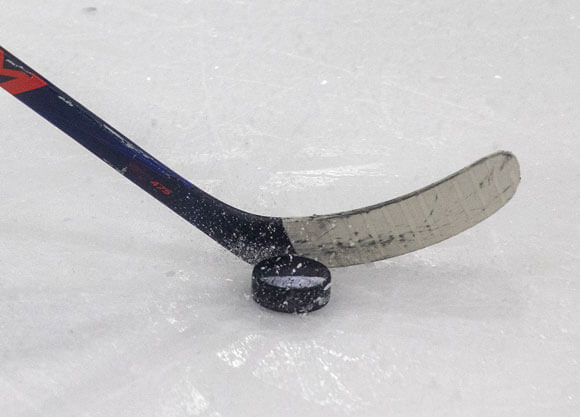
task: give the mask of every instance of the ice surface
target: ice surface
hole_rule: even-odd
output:
[[[580,299],[579,295],[580,153],[580,3],[576,0],[482,1],[277,1],[29,0],[2,3],[0,43],[164,162],[211,193],[242,209],[278,216],[322,214],[373,204],[422,187],[493,151],[507,148],[520,158],[523,179],[517,195],[503,210],[477,227],[429,249],[372,265],[333,270],[333,294],[328,307],[306,316],[283,315],[260,308],[250,298],[250,268],[198,232],[11,97],[1,91],[0,212],[0,406],[2,416],[503,416],[580,416]]]

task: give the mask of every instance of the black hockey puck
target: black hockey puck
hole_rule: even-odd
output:
[[[319,262],[308,258],[291,255],[271,258],[262,261],[255,266],[252,275],[252,292],[254,300],[259,304],[265,307],[276,311],[290,313],[305,313],[319,309],[328,303],[330,298],[331,276],[329,269]]]

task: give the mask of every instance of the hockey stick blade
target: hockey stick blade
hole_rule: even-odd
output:
[[[200,189],[170,169],[0,46],[0,86],[115,169],[124,176],[220,244],[248,263],[254,264],[265,258],[291,253],[311,257],[334,267],[366,263],[404,254],[444,240],[478,223],[502,207],[515,193],[519,180],[519,169],[516,158],[510,153],[502,152],[491,155],[437,183],[405,196],[377,205],[342,213],[320,216],[285,218],[261,216],[246,212],[226,204]]]
[[[314,258],[330,267],[346,266],[377,261],[405,254],[438,243],[476,225],[503,207],[515,193],[520,181],[519,165],[515,155],[502,151],[490,155],[433,184],[398,198],[371,206],[350,211],[327,215],[283,219],[284,226],[297,253],[303,256]]]

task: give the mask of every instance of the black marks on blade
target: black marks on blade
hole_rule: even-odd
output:
[[[512,158],[513,158],[511,154],[505,154],[505,157],[501,164],[499,168],[500,171],[503,171],[505,167]]]
[[[84,7],[82,10],[82,12],[89,15],[93,15],[97,13],[98,11],[97,7],[91,6],[89,7]]]
[[[494,179],[494,171],[490,171],[479,183],[479,188],[482,189],[487,186],[492,186]]]
[[[376,236],[369,235],[365,238],[353,240],[336,239],[331,245],[321,244],[313,246],[317,252],[327,256],[336,255],[336,250],[338,249],[344,253],[350,251],[357,251],[374,248],[378,246],[383,247],[389,246],[396,241],[404,247],[410,242],[414,236],[402,234],[396,235],[391,234],[383,236],[375,237]],[[296,241],[296,244],[306,243],[310,242],[307,240]]]
[[[333,257],[337,256],[337,249],[344,254],[351,252],[370,249],[378,247],[386,247],[391,245],[398,238],[402,237],[403,247],[405,247],[409,242],[404,235],[400,235],[397,237],[391,234],[390,235],[379,237],[368,236],[367,238],[351,241],[337,240],[331,245],[320,244],[313,247],[314,252],[325,257]]]

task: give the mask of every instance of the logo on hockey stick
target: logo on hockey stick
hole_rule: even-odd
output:
[[[36,75],[22,71],[5,68],[5,52],[0,48],[0,86],[12,95],[16,95],[41,88],[47,85],[45,81]]]

